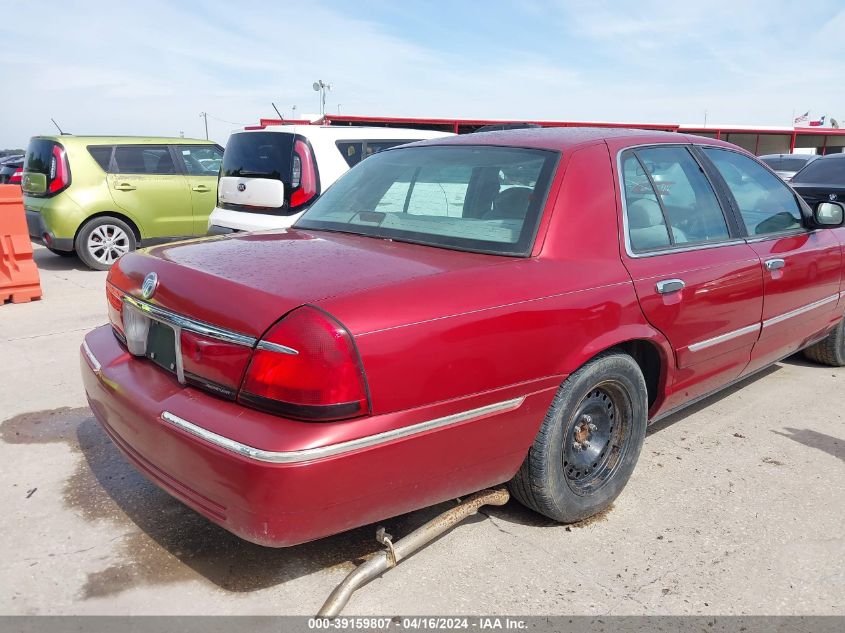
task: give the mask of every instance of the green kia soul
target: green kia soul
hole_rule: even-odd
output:
[[[141,245],[174,238],[205,235],[209,216],[216,203],[217,180],[224,149],[210,141],[181,138],[114,137],[89,137],[62,135],[31,138],[25,159],[22,183],[28,228],[31,239],[44,245],[54,253],[65,256],[77,255],[90,269],[107,270],[119,256]]]

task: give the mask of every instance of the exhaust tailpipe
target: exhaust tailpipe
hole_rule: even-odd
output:
[[[438,516],[395,543],[392,543],[390,535],[385,533],[383,528],[378,529],[376,539],[385,546],[387,550],[379,552],[348,575],[332,592],[318,613],[318,617],[335,617],[339,614],[357,589],[396,565],[402,560],[410,556],[436,538],[478,511],[484,505],[502,506],[510,499],[507,489],[488,489],[473,494],[467,497],[457,505]]]

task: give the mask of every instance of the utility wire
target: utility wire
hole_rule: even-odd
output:
[[[245,126],[251,124],[247,123],[234,122],[224,119],[220,118],[208,113],[206,113],[208,117],[221,122],[233,125],[240,125]]]

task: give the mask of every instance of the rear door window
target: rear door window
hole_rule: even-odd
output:
[[[221,176],[226,177],[266,178],[280,180],[285,183],[286,188],[290,186],[294,135],[288,133],[272,132],[246,132],[231,135],[223,156]]]
[[[685,146],[665,146],[640,149],[626,153],[623,160],[623,170],[629,238],[633,251],[646,251],[670,246],[702,243],[726,240],[730,236],[725,216],[713,189],[698,163]]]
[[[749,157],[733,151],[713,148],[703,148],[704,153],[714,164],[726,183],[736,203],[748,234],[752,236],[763,235],[798,229],[803,226],[800,208],[794,194],[782,180]]]
[[[114,172],[122,174],[176,174],[177,171],[168,146],[164,145],[131,145],[115,147],[114,155]]]

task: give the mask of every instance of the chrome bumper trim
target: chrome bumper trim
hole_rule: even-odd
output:
[[[101,364],[94,355],[87,343],[87,341],[83,340],[82,345],[83,352],[84,352],[88,361],[91,366],[94,373],[101,373]]]
[[[257,343],[257,349],[282,353],[290,355],[299,355],[298,351],[290,347],[268,341],[262,340]]]
[[[761,325],[756,323],[715,337],[692,344],[688,346],[689,351],[696,352],[710,347],[756,331],[759,332]]]
[[[252,447],[210,431],[188,421],[168,411],[161,412],[161,419],[177,428],[224,449],[252,460],[280,464],[298,463],[337,455],[374,446],[439,428],[457,424],[493,414],[514,410],[520,407],[524,401],[524,397],[516,398],[428,421],[356,439],[320,447],[286,452],[269,451]]]
[[[258,342],[256,338],[185,317],[166,309],[137,299],[129,295],[123,295],[123,301],[131,305],[151,318],[188,331],[219,340],[252,348]]]
[[[839,300],[839,293],[837,293],[824,298],[786,313],[764,320],[762,324],[763,328],[782,322],[786,320],[800,315],[827,304]]]

